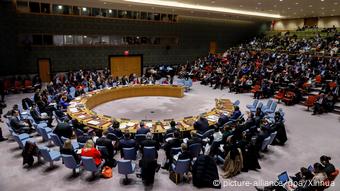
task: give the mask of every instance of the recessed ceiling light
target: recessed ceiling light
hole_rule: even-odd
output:
[[[263,3],[259,2],[256,4],[260,5]]]
[[[322,10],[326,8],[322,7],[321,7]]]
[[[82,8],[83,11],[87,11],[87,8],[85,7]]]
[[[312,7],[312,5],[309,5],[309,7]]]
[[[334,5],[338,5],[338,2],[334,2]]]
[[[280,0],[281,3],[283,0]]]
[[[58,9],[62,9],[64,7],[62,5],[58,5]]]
[[[272,6],[275,7],[277,7],[277,5]]]
[[[113,10],[109,9],[109,13],[112,13],[112,11]]]
[[[107,2],[102,2],[105,4],[107,4]]]
[[[289,6],[287,9],[291,9]]]
[[[298,5],[300,3],[296,2],[295,4]]]
[[[324,2],[324,0],[321,0],[321,2]]]
[[[212,4],[216,3],[214,2],[216,1],[211,1]]]

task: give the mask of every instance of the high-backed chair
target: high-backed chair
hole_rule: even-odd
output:
[[[50,141],[51,139],[51,138],[50,134],[52,133],[52,129],[47,127],[43,128],[45,127],[41,127],[39,126],[40,124],[37,126],[37,132],[40,132],[41,137],[42,135],[43,141]]]
[[[210,129],[203,134],[196,133],[198,134],[196,135],[202,139],[204,139],[213,135],[215,131],[214,129]]]
[[[39,149],[40,151],[40,153],[44,160],[50,163],[50,167],[53,167],[53,162],[55,161],[59,161],[61,157],[60,153],[57,151],[49,150],[48,148],[44,147],[43,147]]]
[[[123,184],[126,185],[130,183],[130,179],[128,179],[128,175],[131,174],[133,174],[135,170],[135,164],[131,163],[131,161],[129,160],[119,160],[117,161],[118,167],[118,173],[121,174],[125,175],[125,179],[123,180]]]
[[[61,155],[62,159],[62,160],[65,166],[66,167],[73,170],[73,174],[76,174],[76,168],[77,170],[80,166],[80,162],[78,165],[77,163],[73,156],[71,155],[67,155],[63,154]]]
[[[270,141],[269,141],[268,145],[271,145],[275,139],[277,134],[277,131],[276,131],[272,133],[271,133],[270,137]]]
[[[137,156],[137,153],[135,148],[123,148],[123,153],[124,157],[122,157],[126,160],[136,160]]]
[[[172,164],[172,169],[176,174],[176,176],[182,176],[184,174],[189,172],[190,163],[190,159],[185,159],[187,160],[177,160],[175,164]]]
[[[20,148],[23,149],[25,145],[26,142],[29,141],[35,142],[33,138],[32,140],[27,133],[26,135],[25,133],[19,135],[14,132],[12,134],[13,139],[17,142]]]
[[[144,134],[136,134],[135,137],[136,142],[139,146],[140,143],[146,139],[146,135]]]
[[[263,140],[261,148],[261,151],[266,151],[268,146],[270,142],[271,137],[269,135],[267,138]]]
[[[256,108],[257,105],[259,101],[258,99],[255,99],[252,104],[248,105],[245,106],[249,109],[254,108]]]
[[[84,156],[81,157],[83,168],[87,171],[88,171],[92,172],[92,176],[94,177],[96,176],[96,172],[97,173],[101,170],[99,165],[99,167],[97,167],[92,157],[82,157]]]
[[[235,106],[239,106],[240,102],[241,101],[237,100],[232,104]]]
[[[59,137],[55,134],[53,133],[48,134],[50,135],[51,139],[56,146],[63,147],[63,144]]]
[[[249,109],[250,111],[254,113],[254,111],[255,113],[257,108],[262,108],[263,104],[262,102],[259,102],[256,108],[253,108]]]
[[[190,152],[192,157],[194,158],[199,157],[197,156],[201,153],[202,149],[202,144],[198,143],[194,143],[196,144],[191,144],[189,147],[189,152]]]
[[[171,156],[177,155],[180,151],[181,153],[181,147],[174,147],[173,148],[172,147],[170,152]]]
[[[143,158],[147,159],[152,160],[156,159],[156,152],[157,152],[155,148],[156,147],[144,147],[143,150]]]

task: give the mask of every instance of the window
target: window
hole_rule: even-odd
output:
[[[32,35],[33,43],[31,44],[36,45],[42,45],[43,43],[42,35]]]
[[[83,43],[83,36],[82,36],[76,35],[78,36],[74,36],[74,44],[77,45],[82,45]]]
[[[86,16],[90,16],[91,14],[91,8],[83,7],[81,9],[81,15]]]
[[[92,16],[101,16],[101,12],[99,8],[92,8]]]
[[[109,36],[102,36],[101,39],[101,44],[110,44],[110,40]]]
[[[17,1],[17,9],[22,12],[29,12],[30,10],[28,1]]]
[[[110,36],[110,44],[115,45],[115,46],[122,45],[124,43],[123,40],[122,36]]]
[[[159,21],[160,19],[160,14],[156,13],[154,15],[154,19],[155,21]]]
[[[80,15],[80,7],[74,6],[73,7],[73,12],[72,10],[73,14],[74,15]]]
[[[146,12],[141,12],[140,14],[140,18],[143,20],[148,20],[148,13]]]
[[[43,44],[46,45],[53,45],[53,36],[51,35],[43,35]]]
[[[54,35],[53,38],[53,44],[57,46],[61,46],[65,44],[64,43],[63,35]]]
[[[50,4],[45,3],[41,3],[40,5],[41,11],[39,12],[44,13],[50,13]]]
[[[31,2],[29,3],[30,11],[31,12],[36,13],[40,13],[40,4],[36,2]]]
[[[62,5],[52,5],[52,12],[55,14],[62,14],[63,12],[64,6]]]
[[[72,45],[73,43],[73,36],[71,35],[65,35],[64,38],[64,44],[67,45]]]
[[[122,10],[118,10],[118,18],[127,18],[127,11]]]

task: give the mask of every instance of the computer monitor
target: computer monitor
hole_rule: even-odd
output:
[[[287,172],[286,171],[284,172],[279,175],[278,174],[278,179],[281,184],[283,184],[287,182],[288,180],[289,182],[289,177]]]
[[[310,173],[314,172],[314,167],[311,165],[308,166],[308,171],[312,172]]]

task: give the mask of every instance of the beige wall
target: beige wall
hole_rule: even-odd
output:
[[[304,23],[304,19],[291,19],[287,20],[282,20],[276,21],[273,29],[276,30],[295,30],[299,27],[303,27]]]
[[[274,26],[273,29],[276,30],[295,30],[299,27],[303,27],[304,23],[304,19],[303,18],[301,19],[288,19],[280,20],[276,21]],[[335,16],[333,17],[322,17],[318,19],[318,27],[321,28],[326,28],[333,27],[334,24],[338,29],[340,26],[340,16]]]
[[[318,27],[321,28],[328,28],[333,27],[334,24],[335,26],[335,27],[339,28],[340,26],[340,16],[337,16],[333,17],[327,17],[319,18],[318,23]]]

